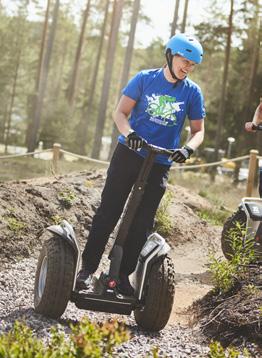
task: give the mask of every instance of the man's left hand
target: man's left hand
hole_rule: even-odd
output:
[[[169,161],[173,161],[179,163],[183,163],[188,159],[189,159],[193,152],[193,149],[187,146],[184,146],[181,148],[173,150],[175,151],[170,155],[169,160]]]

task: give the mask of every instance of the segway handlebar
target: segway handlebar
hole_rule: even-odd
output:
[[[173,154],[174,150],[172,149],[167,149],[151,144],[150,144],[145,141],[143,143],[143,148],[147,149],[157,154],[165,154],[169,156]]]

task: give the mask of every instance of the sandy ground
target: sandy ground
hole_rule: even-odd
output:
[[[213,288],[210,275],[207,268],[209,257],[209,252],[212,248],[208,245],[204,245],[195,241],[194,243],[190,242],[179,246],[172,250],[172,258],[174,262],[176,273],[176,284],[175,299],[171,316],[168,324],[179,324],[183,326],[190,326],[192,315],[190,307],[193,303],[195,301],[201,298]],[[218,231],[218,235],[213,243],[216,254],[216,256],[222,255],[219,245],[219,228]]]

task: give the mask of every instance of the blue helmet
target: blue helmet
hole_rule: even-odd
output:
[[[166,54],[169,53],[173,56],[177,54],[182,56],[191,61],[193,61],[198,64],[202,62],[203,54],[203,49],[200,43],[193,36],[182,33],[181,33],[172,37],[168,42],[165,50]]]

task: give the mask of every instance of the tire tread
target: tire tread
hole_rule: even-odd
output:
[[[148,291],[145,298],[145,307],[141,310],[135,310],[135,320],[140,327],[148,331],[159,331],[164,328],[168,321],[172,310],[175,291],[175,274],[173,262],[169,256],[166,256],[154,263],[148,277]]]
[[[48,317],[56,319],[60,317],[64,312],[69,301],[73,285],[75,268],[75,261],[72,248],[61,238],[53,236],[45,242],[39,256],[35,280],[35,290],[34,288],[35,295],[34,299],[35,311]],[[38,295],[38,288],[39,276],[42,262],[45,256],[47,256],[48,263],[45,287],[41,299]]]

